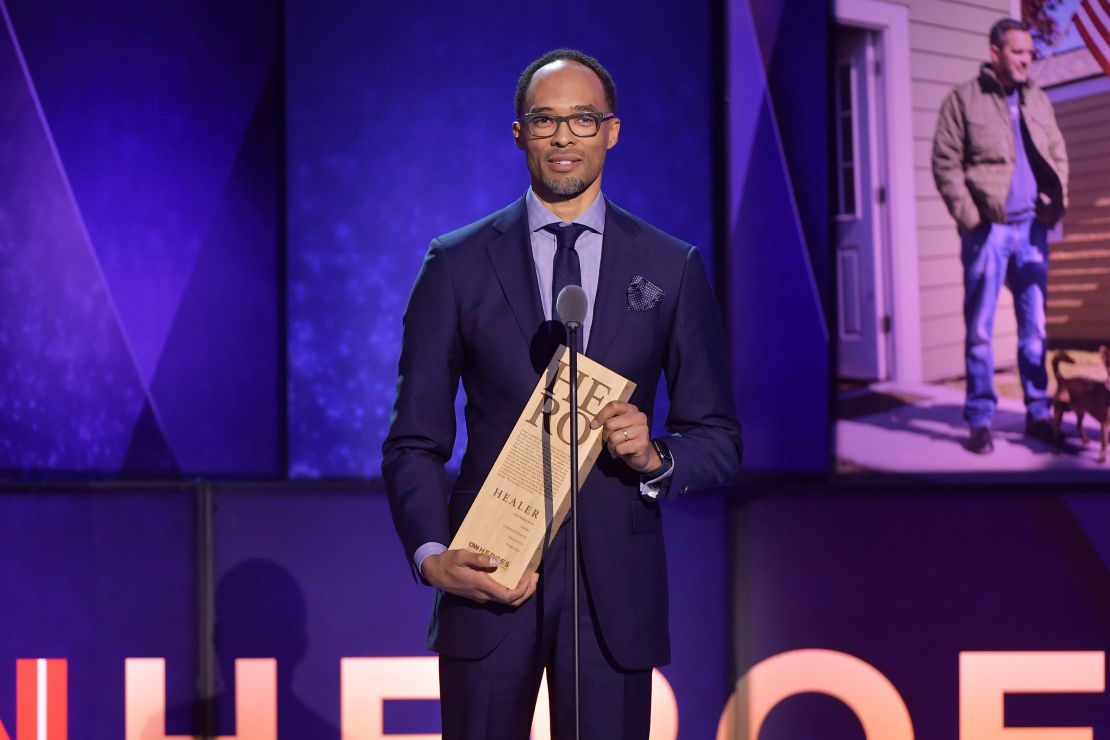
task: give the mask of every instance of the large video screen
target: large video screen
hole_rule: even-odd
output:
[[[1110,343],[1110,78],[1087,10],[1077,2],[1025,4],[1031,31],[1000,28],[1001,47],[991,41],[990,30],[1011,11],[1009,2],[922,20],[892,9],[877,18],[863,2],[837,4],[832,129],[836,139],[833,202],[837,285],[836,342],[836,465],[844,474],[917,473],[1021,479],[1097,480],[1106,473],[1110,354],[1102,348]]]

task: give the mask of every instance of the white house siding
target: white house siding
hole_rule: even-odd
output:
[[[1014,9],[1010,0],[978,0],[972,3],[955,0],[904,0],[910,16],[910,33],[915,177],[923,378],[934,381],[964,374],[963,350],[964,330],[962,315],[963,290],[957,230],[934,186],[931,171],[931,149],[938,111],[945,95],[955,85],[976,75],[979,65],[988,59],[988,31],[1002,17],[1010,16]],[[996,317],[994,346],[996,365],[1002,367],[1016,364],[1016,332],[1011,298],[1005,290]]]

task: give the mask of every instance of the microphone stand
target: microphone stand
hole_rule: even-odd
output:
[[[580,737],[580,659],[579,610],[579,551],[578,518],[579,469],[578,456],[578,404],[577,381],[577,336],[580,322],[571,321],[566,324],[568,335],[569,352],[570,418],[570,461],[571,521],[573,584],[572,588],[573,612],[574,710],[575,720],[575,736],[576,740]]]
[[[571,284],[565,286],[559,293],[555,302],[555,308],[566,329],[569,351],[570,392],[568,398],[570,405],[570,469],[572,564],[573,639],[575,740],[580,737],[581,726],[580,695],[581,690],[580,671],[580,638],[579,619],[580,589],[579,584],[580,570],[578,518],[579,500],[579,476],[578,369],[578,332],[588,312],[588,298],[580,285]]]

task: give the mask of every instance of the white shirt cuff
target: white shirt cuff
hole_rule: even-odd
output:
[[[673,474],[676,465],[673,462],[666,472],[649,481],[641,481],[640,486],[640,492],[642,496],[650,500],[656,500],[665,483]]]

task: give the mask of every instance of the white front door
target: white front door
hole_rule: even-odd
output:
[[[835,155],[835,200],[838,343],[838,378],[881,381],[889,377],[888,346],[889,320],[884,312],[883,227],[885,192],[879,175],[882,137],[876,112],[878,106],[876,77],[881,73],[873,32],[838,25],[834,82],[836,150]]]

